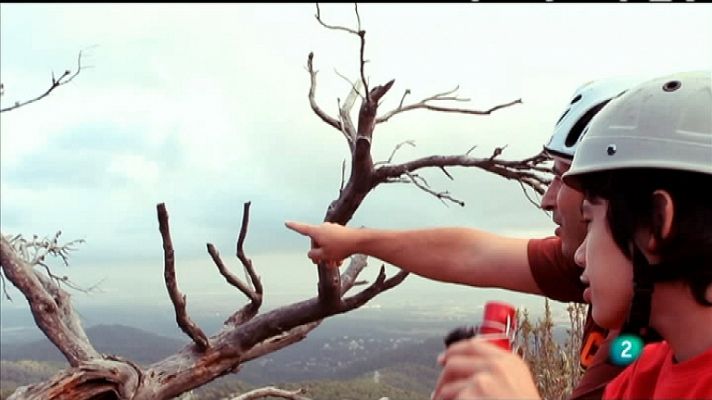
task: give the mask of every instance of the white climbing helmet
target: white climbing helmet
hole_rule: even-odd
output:
[[[575,185],[577,176],[592,172],[625,168],[652,168],[680,170],[712,174],[712,70],[678,73],[650,80],[629,90],[623,95],[612,101],[590,122],[570,169],[563,177],[566,184]]]
[[[565,158],[569,160],[573,158],[577,146],[581,139],[583,130],[592,118],[608,101],[643,81],[639,78],[627,77],[616,77],[589,82],[577,88],[568,106],[556,124],[554,132],[548,142],[544,147],[545,151],[551,155]]]

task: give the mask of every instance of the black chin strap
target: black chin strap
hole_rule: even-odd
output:
[[[652,297],[655,282],[665,279],[652,271],[666,271],[671,269],[655,265],[652,270],[646,258],[636,246],[633,246],[633,283],[634,291],[633,298],[627,321],[626,321],[620,333],[634,334],[642,338],[645,343],[653,342],[662,340],[662,337],[653,329],[649,326]]]

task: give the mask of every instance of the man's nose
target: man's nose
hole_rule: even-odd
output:
[[[558,188],[555,187],[555,183],[551,183],[544,194],[541,199],[540,207],[546,211],[553,211],[556,207],[556,200],[558,192]]]

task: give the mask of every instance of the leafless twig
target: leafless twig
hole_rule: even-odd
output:
[[[159,227],[163,242],[164,256],[164,276],[167,289],[175,310],[176,316],[176,320],[179,326],[193,341],[201,352],[209,348],[209,341],[204,333],[192,320],[187,313],[186,308],[186,296],[181,293],[178,288],[175,275],[175,265],[174,252],[168,222],[168,215],[164,203],[159,203],[157,207]]]
[[[449,101],[468,101],[468,99],[463,99],[455,97],[447,96],[455,90],[435,95],[424,99],[419,102],[403,106],[402,101],[398,108],[395,109],[376,119],[376,124],[385,122],[395,115],[404,112],[417,109],[425,109],[433,111],[458,113],[476,115],[489,115],[495,111],[522,103],[521,99],[516,100],[498,105],[486,110],[477,110],[452,107],[437,106],[427,103],[430,101],[451,100]]]
[[[0,109],[0,112],[10,111],[27,105],[42,99],[49,95],[53,91],[57,88],[70,82],[79,75],[81,71],[91,67],[82,65],[82,59],[83,51],[80,51],[77,58],[77,67],[74,73],[69,70],[65,70],[63,74],[59,78],[55,78],[54,73],[52,71],[51,83],[48,89],[43,93],[36,97],[26,101],[16,101],[12,106]],[[4,84],[3,86],[3,95],[4,93]]]
[[[7,290],[4,274],[1,269],[0,272],[0,281],[2,284],[2,290],[4,295],[8,301],[13,302],[13,300],[9,294]]]
[[[406,163],[385,165],[378,167],[375,172],[375,182],[404,182],[400,178],[419,169],[430,167],[437,167],[441,168],[450,166],[475,167],[494,173],[507,179],[515,180],[530,187],[539,194],[543,195],[550,180],[547,176],[552,172],[550,168],[543,165],[551,159],[542,152],[532,157],[519,161],[504,160],[497,158],[503,151],[499,148],[493,152],[492,156],[485,158],[476,158],[466,155],[442,156],[433,156],[417,159]]]
[[[291,391],[277,388],[277,387],[270,386],[268,387],[258,388],[233,398],[230,400],[252,400],[275,397],[290,400],[310,400],[309,398],[302,396],[306,391],[302,389]]]
[[[367,80],[365,76],[364,68],[365,62],[364,58],[365,48],[365,31],[361,29],[360,17],[357,4],[355,4],[355,10],[358,26],[358,30],[354,30],[346,27],[326,24],[321,18],[319,6],[317,2],[316,6],[317,12],[315,17],[320,24],[328,29],[339,30],[358,36],[360,40],[360,70],[361,78],[365,91],[366,101],[367,103],[371,101]]]
[[[346,165],[346,161],[345,158],[342,162],[341,171],[341,181],[339,193],[340,193],[343,191],[345,182],[345,173]]]
[[[221,258],[218,251],[213,244],[209,243],[208,242],[207,247],[208,252],[216,265],[220,273],[226,280],[229,284],[237,288],[252,301],[257,301],[257,296],[255,292],[238,278],[235,274],[228,270]]]
[[[409,140],[400,143],[397,145],[395,147],[387,161],[383,161],[374,163],[374,166],[386,164],[390,164],[395,154],[402,146],[407,144],[413,147],[416,147],[415,143],[413,140]]]
[[[313,52],[309,52],[308,59],[307,67],[310,74],[310,82],[309,99],[310,105],[312,109],[322,120],[336,129],[342,132],[342,127],[340,123],[321,109],[317,103],[315,98],[316,86],[316,76],[318,71],[313,70]]]
[[[463,207],[466,205],[463,201],[453,198],[448,191],[442,192],[437,192],[431,189],[427,183],[423,178],[416,174],[410,172],[406,172],[405,175],[409,177],[411,182],[416,186],[422,190],[434,196],[440,200],[443,204],[447,205],[446,200],[450,201]]]
[[[361,99],[365,99],[365,97],[360,93],[359,88],[362,84],[360,80],[358,84],[354,84],[351,80],[342,74],[338,72],[338,70],[334,69],[335,73],[344,80],[349,83],[350,86],[352,91],[356,93]]]
[[[316,3],[316,8],[317,12],[315,16],[315,17],[320,24],[325,27],[329,29],[338,30],[344,31],[358,36],[359,32],[349,28],[341,26],[329,25],[323,22],[321,18],[319,5],[320,4]],[[360,26],[360,21],[359,24]]]
[[[251,202],[247,202],[243,204],[243,215],[241,229],[238,238],[236,251],[236,255],[243,265],[247,272],[254,287],[256,294],[260,296],[263,294],[262,284],[253,267],[251,259],[247,258],[244,252],[243,247],[246,236],[249,223],[249,211]]]

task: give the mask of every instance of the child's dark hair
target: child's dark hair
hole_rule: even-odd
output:
[[[607,219],[614,241],[630,260],[633,256],[631,246],[637,227],[650,227],[661,244],[659,252],[663,263],[668,270],[662,272],[667,280],[679,280],[688,284],[696,301],[701,305],[712,306],[712,303],[705,298],[706,289],[712,282],[712,201],[709,197],[707,188],[712,187],[712,175],[702,173],[652,168],[630,168],[582,175],[580,182],[587,199],[594,202],[601,198],[608,200]],[[663,240],[661,236],[662,224],[655,216],[653,192],[657,190],[664,190],[670,194],[674,206],[672,228],[669,236]]]

